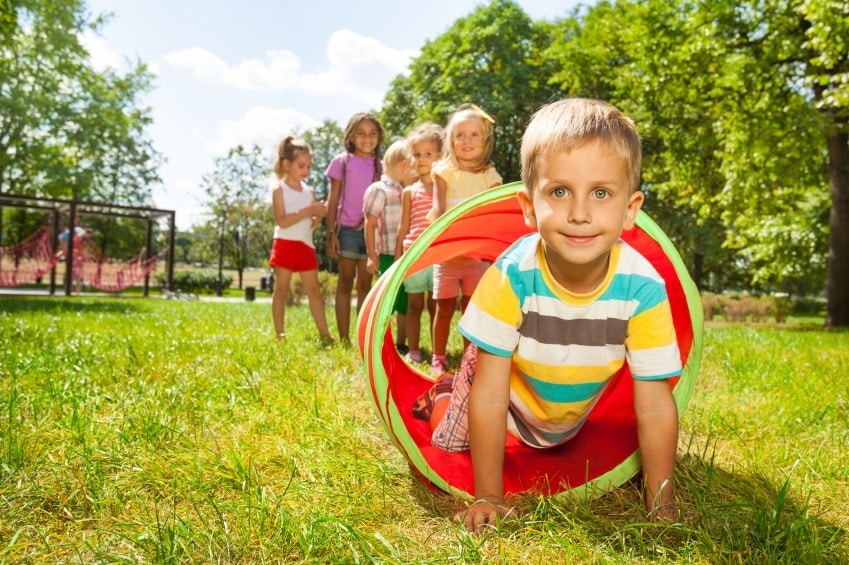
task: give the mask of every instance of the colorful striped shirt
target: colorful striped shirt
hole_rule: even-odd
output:
[[[460,322],[459,331],[480,348],[495,355],[511,356],[509,431],[531,447],[548,447],[568,441],[578,432],[613,376],[627,360],[633,379],[654,380],[674,377],[682,373],[681,361],[664,281],[650,263],[632,247],[620,240],[611,250],[609,271],[597,289],[588,294],[573,294],[556,283],[547,266],[539,234],[530,234],[517,241],[496,260],[481,280]]]

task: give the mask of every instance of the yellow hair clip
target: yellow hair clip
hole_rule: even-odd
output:
[[[495,126],[495,120],[487,113],[474,103],[467,103],[460,106],[461,110],[469,109],[475,112],[479,117]]]

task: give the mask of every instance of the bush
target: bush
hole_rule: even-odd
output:
[[[794,297],[791,306],[791,311],[794,315],[807,316],[816,316],[821,315],[824,313],[826,306],[825,298],[817,297],[801,296],[803,297]]]
[[[785,323],[792,309],[792,302],[789,295],[784,294],[774,295],[771,311],[772,314],[775,318],[776,323]]]
[[[701,297],[705,320],[710,321],[714,319],[718,315],[723,315],[724,301],[722,296],[720,295],[708,292],[704,292]]]
[[[766,323],[771,315],[775,318],[776,323],[785,323],[793,305],[788,295],[764,296],[757,297],[747,294],[738,294],[720,295],[706,292],[701,295],[705,318],[708,322],[717,316],[721,316],[728,322],[743,322],[750,321],[754,323]]]
[[[188,271],[179,271],[174,273],[173,280],[174,290],[186,293],[203,294],[211,294],[215,293],[218,279],[218,273],[214,271],[192,270]],[[222,274],[222,290],[229,288],[232,284],[233,279],[230,275]],[[159,285],[163,288],[167,287],[166,274],[157,274],[156,278]]]

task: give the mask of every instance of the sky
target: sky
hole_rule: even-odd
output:
[[[177,227],[182,231],[204,221],[202,178],[214,170],[214,160],[240,144],[249,146],[255,143],[270,153],[281,136],[320,125],[327,118],[343,127],[356,111],[378,110],[393,78],[405,70],[424,44],[446,32],[455,21],[470,14],[484,0],[432,0],[420,3],[391,2],[372,0],[205,0],[88,0],[92,15],[112,14],[98,34],[87,34],[83,39],[97,69],[112,68],[124,73],[140,60],[155,76],[151,90],[140,99],[139,106],[150,107],[153,124],[147,130],[155,149],[167,160],[160,170],[163,185],[153,187],[153,201],[156,208],[175,210]],[[531,18],[550,20],[566,16],[580,0],[521,0],[517,2]]]

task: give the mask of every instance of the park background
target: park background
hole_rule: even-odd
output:
[[[634,118],[643,136],[645,209],[671,237],[709,304],[783,303],[786,316],[709,314],[704,364],[691,407],[684,413],[679,478],[687,519],[676,525],[652,525],[641,516],[636,486],[588,503],[532,499],[522,502],[524,520],[496,536],[471,538],[444,519],[458,504],[418,486],[375,422],[356,350],[315,344],[305,308],[292,308],[295,331],[285,349],[273,344],[267,304],[71,298],[0,298],[0,377],[3,411],[0,427],[0,558],[5,562],[207,562],[560,562],[847,562],[847,339],[844,327],[849,325],[849,12],[839,2],[601,2],[547,19],[531,19],[518,2],[498,0],[477,6],[423,44],[374,108],[391,138],[426,120],[442,123],[457,104],[474,100],[497,120],[495,161],[506,181],[518,179],[518,140],[533,110],[550,100],[573,95],[608,99]],[[0,21],[0,194],[151,206],[165,158],[149,137],[153,112],[144,103],[157,78],[143,60],[127,71],[95,67],[81,36],[98,21],[83,2],[5,0]],[[266,196],[271,146],[247,143],[228,148],[202,177],[202,220],[179,232],[173,258],[192,269],[232,271],[236,288],[246,285],[240,274],[264,272],[272,224]],[[143,228],[129,220],[83,216],[102,252],[119,259],[139,252]],[[339,149],[343,122],[326,120],[299,132],[316,150],[310,185],[325,191],[324,167]],[[20,241],[44,222],[44,212],[3,207],[0,246]],[[323,257],[321,230],[315,237],[325,270],[334,266]]]

